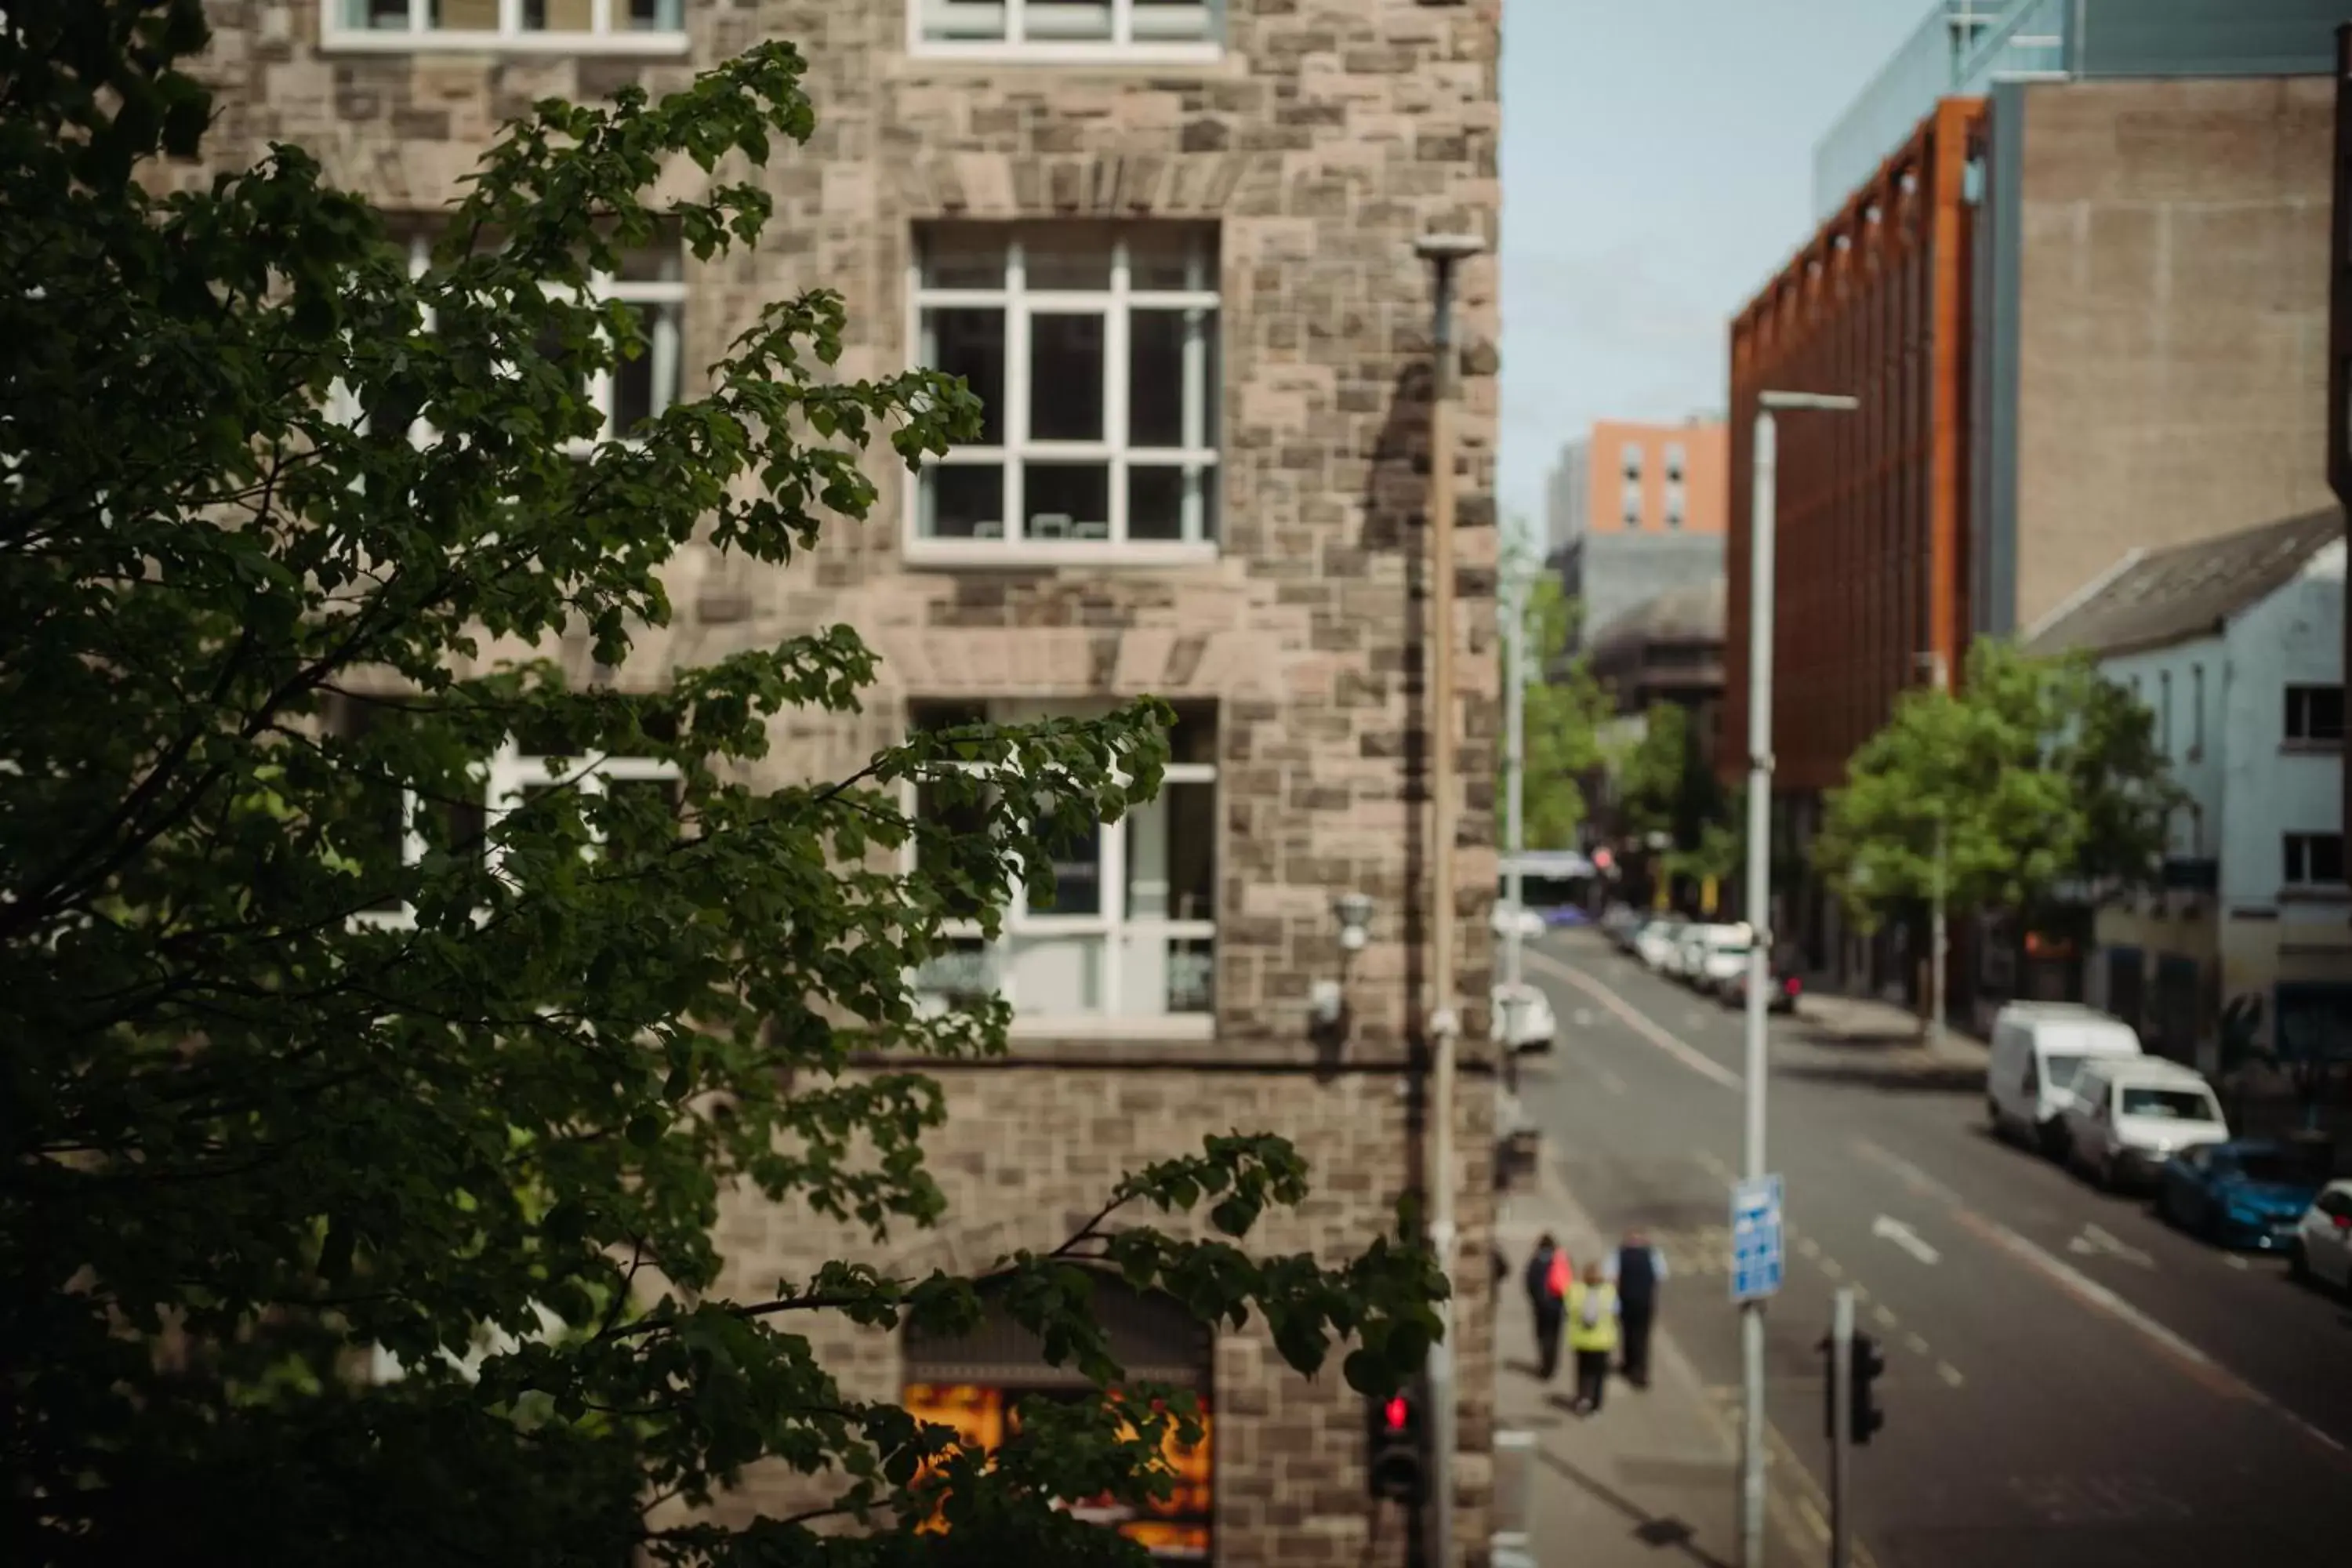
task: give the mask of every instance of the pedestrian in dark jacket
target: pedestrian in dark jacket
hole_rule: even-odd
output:
[[[1637,1387],[1647,1388],[1649,1378],[1648,1352],[1659,1290],[1667,1275],[1664,1256],[1650,1241],[1642,1228],[1628,1229],[1619,1248],[1608,1262],[1608,1277],[1616,1286],[1622,1318],[1622,1366],[1625,1376]]]
[[[1533,1315],[1539,1376],[1549,1383],[1558,1369],[1565,1315],[1566,1281],[1573,1277],[1565,1253],[1559,1248],[1553,1236],[1548,1232],[1539,1238],[1523,1277]]]

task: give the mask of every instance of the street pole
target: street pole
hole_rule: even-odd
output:
[[[1456,1274],[1454,1132],[1459,1017],[1455,995],[1455,912],[1454,866],[1455,744],[1454,659],[1455,602],[1453,399],[1456,369],[1454,332],[1455,265],[1484,249],[1484,240],[1470,235],[1429,235],[1416,241],[1416,253],[1434,266],[1429,498],[1431,606],[1425,646],[1431,650],[1425,703],[1432,746],[1431,816],[1432,1079],[1426,1180],[1430,1245],[1450,1281]],[[1437,1305],[1442,1331],[1427,1355],[1425,1374],[1430,1394],[1432,1485],[1424,1521],[1431,1568],[1453,1568],[1457,1395],[1454,1384],[1452,1298]]]
[[[1851,1524],[1850,1462],[1853,1438],[1852,1401],[1855,1297],[1851,1286],[1836,1289],[1833,1310],[1831,1399],[1832,1421],[1831,1479],[1831,1568],[1846,1568],[1850,1561]]]
[[[1747,911],[1751,941],[1744,1021],[1745,1109],[1742,1173],[1749,1184],[1761,1184],[1766,1175],[1767,1005],[1775,936],[1772,929],[1769,849],[1775,592],[1774,558],[1777,510],[1777,409],[1851,410],[1858,405],[1852,397],[1764,391],[1753,426],[1751,497],[1748,814],[1747,835]],[[1742,1465],[1740,1537],[1742,1568],[1764,1568],[1766,1513],[1765,1302],[1759,1296],[1740,1304],[1743,1374]]]
[[[1766,1010],[1771,952],[1769,841],[1771,755],[1777,427],[1769,405],[1759,407],[1754,422],[1751,511],[1748,820],[1746,885],[1750,942],[1744,1025],[1745,1111],[1742,1174],[1750,1183],[1759,1183],[1766,1173]],[[1740,1303],[1743,1373],[1741,1552],[1742,1568],[1764,1568],[1765,1496],[1764,1301],[1756,1298]]]
[[[1505,637],[1507,661],[1506,752],[1507,900],[1513,913],[1505,945],[1507,994],[1516,999],[1522,981],[1524,940],[1520,913],[1524,909],[1524,802],[1525,696],[1528,675],[1526,618],[1528,607],[1528,584],[1524,575],[1515,571],[1505,586],[1509,617]],[[1517,1043],[1515,1036],[1507,1034],[1507,1050]]]
[[[1946,1035],[1948,966],[1948,826],[1939,810],[1935,835],[1931,914],[1931,960],[1928,1045],[1940,1049]],[[1948,658],[1939,650],[1919,656],[1930,668],[1936,690],[1949,693]]]

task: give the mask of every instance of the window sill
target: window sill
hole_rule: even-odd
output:
[[[1031,571],[1058,567],[1155,569],[1206,565],[1218,560],[1218,546],[1211,542],[1044,542],[947,539],[908,539],[903,551],[908,566],[917,568]]]
[[[2283,741],[2280,747],[2281,753],[2286,755],[2336,756],[2343,753],[2345,747],[2341,740],[2310,740],[2291,738]]]
[[[1127,67],[1148,69],[1177,66],[1218,65],[1226,58],[1223,45],[1212,42],[1169,42],[1121,45],[1106,41],[1047,43],[961,42],[918,42],[911,45],[907,57],[910,62],[1058,67],[1069,66]]]
[[[2352,903],[2352,884],[2309,884],[2286,886],[2279,891],[2278,901],[2281,905],[2296,904],[2331,904]]]
[[[320,45],[322,54],[465,54],[584,55],[674,58],[687,55],[690,42],[686,33],[543,34],[455,33],[346,29],[331,26],[322,29]]]
[[[1024,1017],[1016,1016],[1011,1022],[1007,1037],[1013,1040],[1202,1041],[1215,1038],[1215,1019],[1213,1014],[1191,1013],[1151,1016]]]

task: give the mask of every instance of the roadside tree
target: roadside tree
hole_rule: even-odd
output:
[[[875,1328],[971,1329],[989,1298],[1099,1386],[1123,1381],[1087,1302],[1098,1269],[1231,1326],[1262,1316],[1288,1362],[1311,1371],[1344,1344],[1349,1382],[1379,1390],[1422,1360],[1445,1280],[1404,1228],[1347,1259],[1255,1256],[1241,1244],[1265,1210],[1303,1199],[1308,1173],[1280,1139],[1229,1134],[1113,1184],[1095,1221],[965,1277],[891,1278],[841,1258],[743,1300],[717,1295],[720,1204],[761,1200],[881,1237],[943,1212],[922,1153],[943,1099],[920,1065],[999,1050],[1004,1007],[929,1008],[911,980],[966,910],[992,925],[1021,870],[1156,788],[1168,710],[920,735],[844,777],[767,789],[742,782],[781,715],[854,710],[876,661],[852,628],[828,626],[681,674],[656,695],[568,688],[553,663],[491,657],[575,634],[611,668],[669,614],[662,570],[690,540],[780,564],[873,507],[860,451],[884,436],[909,464],[977,423],[971,394],[936,373],[840,380],[843,303],[828,290],[772,303],[709,372],[709,388],[614,438],[583,379],[646,350],[644,324],[589,284],[657,232],[709,258],[758,239],[771,207],[750,171],[814,124],[794,49],[766,42],[657,102],[629,88],[601,108],[542,102],[486,155],[423,276],[300,148],[176,195],[163,161],[194,157],[215,108],[189,65],[207,43],[199,0],[9,0],[0,35],[0,689],[1,1342],[7,1345],[7,1561],[406,1563],[1112,1562],[1141,1553],[1060,1505],[1167,1490],[1162,1436],[1197,1428],[1182,1395],[1040,1408],[992,1455],[962,1450],[892,1404],[847,1398],[793,1324],[824,1310]],[[814,1512],[727,1531],[693,1509],[763,1460],[807,1473]],[[900,808],[916,783],[957,803],[955,832]],[[698,195],[655,203],[656,181],[689,163],[709,177]],[[485,803],[489,758],[515,787]]]

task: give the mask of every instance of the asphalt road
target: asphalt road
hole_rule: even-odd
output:
[[[1825,1480],[1821,1352],[1838,1284],[1861,1291],[1860,1323],[1884,1342],[1889,1368],[1878,1385],[1887,1426],[1853,1458],[1853,1518],[1866,1562],[1891,1568],[1998,1563],[2018,1568],[2352,1564],[2352,1307],[2290,1282],[2279,1259],[2229,1255],[2167,1227],[2142,1201],[2105,1194],[1985,1131],[1981,1066],[1955,1051],[1939,1058],[1906,1040],[1833,1043],[1799,1017],[1772,1019],[1769,1165],[1785,1177],[1790,1245],[1787,1282],[1768,1317],[1768,1409],[1781,1452]],[[1727,1184],[1740,1159],[1740,1016],[1646,971],[1588,931],[1530,943],[1527,975],[1548,989],[1561,1024],[1557,1049],[1523,1072],[1520,1095],[1569,1188],[1606,1228],[1643,1224],[1666,1250],[1671,1272],[1660,1320],[1719,1400],[1738,1400],[1738,1318],[1727,1296]]]

